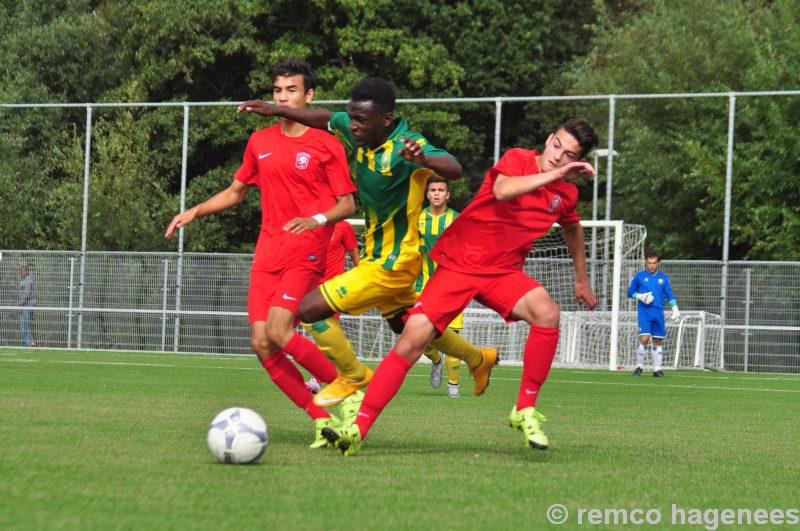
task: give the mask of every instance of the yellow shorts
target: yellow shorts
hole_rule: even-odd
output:
[[[451,323],[447,326],[455,331],[459,332],[463,330],[463,312],[457,315],[451,322]],[[420,292],[415,293],[418,299],[421,292]]]
[[[414,286],[420,270],[408,270],[390,271],[373,262],[364,260],[356,267],[320,285],[321,294],[334,312],[358,315],[377,307],[383,317],[390,317],[415,304],[417,298]]]

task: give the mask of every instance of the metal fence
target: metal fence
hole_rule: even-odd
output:
[[[81,290],[80,252],[4,251],[0,260],[0,346],[18,346],[23,344],[18,313],[19,267],[29,265],[37,284],[38,306],[33,310],[32,328],[35,341],[40,347],[146,351],[194,352],[250,354],[246,305],[251,255],[239,254],[204,254],[87,252]],[[724,330],[724,368],[737,371],[800,373],[800,262],[728,262],[727,315]],[[681,310],[720,314],[723,265],[722,261],[663,261],[661,270],[669,275]],[[386,353],[395,339],[376,314],[368,314],[360,319],[345,316],[343,323],[350,333],[369,334],[364,343],[370,355]],[[641,261],[628,261],[623,268],[623,289],[642,265]],[[634,345],[620,345],[621,359],[634,350]],[[634,311],[634,302],[626,298],[621,310]],[[177,279],[178,261],[183,259],[182,278]]]

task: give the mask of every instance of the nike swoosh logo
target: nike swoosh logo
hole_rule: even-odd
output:
[[[325,407],[329,405],[334,405],[341,402],[343,400],[341,397],[337,397],[329,399],[327,399],[317,394],[314,399],[314,404],[320,407]]]
[[[282,297],[284,300],[297,301],[298,299],[294,297],[292,297],[286,294],[283,294]]]
[[[360,411],[358,411],[357,416],[361,416],[369,418],[370,416],[367,414]]]
[[[538,393],[538,391],[533,391],[526,389],[525,392],[528,395],[534,395]]]
[[[273,153],[269,152],[271,153],[259,154],[259,157],[258,155],[259,160],[263,159],[271,155]]]

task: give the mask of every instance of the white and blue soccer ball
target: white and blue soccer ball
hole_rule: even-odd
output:
[[[213,420],[208,428],[207,441],[209,449],[219,462],[231,464],[248,464],[256,462],[266,450],[268,443],[268,427],[260,415],[251,409],[240,407],[233,407],[220,412]]]

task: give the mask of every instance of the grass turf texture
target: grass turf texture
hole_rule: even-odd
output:
[[[797,500],[800,377],[669,371],[665,379],[601,371],[553,370],[537,406],[551,419],[544,425],[552,446],[546,453],[525,448],[521,435],[507,427],[507,416],[516,399],[521,368],[499,366],[484,397],[471,397],[471,378],[462,378],[462,399],[446,398],[446,386],[434,391],[428,384],[429,365],[418,365],[370,433],[359,456],[345,459],[336,450],[306,448],[313,438],[312,421],[281,394],[253,358],[239,357],[0,349],[0,529],[306,529],[347,527],[357,529],[538,529],[547,527],[546,510],[552,503],[564,504],[572,514],[562,529],[577,528],[577,508],[658,508],[668,524],[672,503],[684,508],[796,508]],[[257,466],[218,465],[204,443],[208,423],[221,409],[243,405],[259,412],[269,424],[270,446]]]

